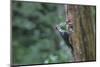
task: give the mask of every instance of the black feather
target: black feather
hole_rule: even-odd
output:
[[[73,48],[69,40],[69,35],[71,35],[67,32],[61,32],[59,31],[66,44],[68,47],[72,49],[73,52]]]

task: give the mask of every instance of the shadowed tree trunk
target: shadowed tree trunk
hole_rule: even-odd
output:
[[[96,60],[96,51],[95,36],[95,22],[96,24],[95,17],[95,6],[81,6],[77,5],[79,6],[75,5],[67,5],[67,7],[65,7],[65,12],[67,8],[67,13],[65,14],[69,14],[66,16],[70,16],[69,15],[72,17],[71,21],[73,24],[73,28],[74,32],[72,34],[71,32],[70,38],[73,49],[74,60],[77,61],[91,61]],[[66,18],[67,19],[69,17],[66,17]]]

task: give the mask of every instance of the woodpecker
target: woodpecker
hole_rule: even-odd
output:
[[[68,47],[71,48],[72,52],[73,50],[73,49],[72,45],[69,40],[70,34],[69,32],[61,29],[61,26],[66,25],[66,23],[62,23],[64,24],[60,24],[56,26],[56,29],[59,33],[65,42]]]

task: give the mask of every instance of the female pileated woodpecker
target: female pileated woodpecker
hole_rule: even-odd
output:
[[[66,44],[70,49],[71,47],[72,52],[73,50],[73,49],[72,45],[69,40],[70,34],[70,32],[68,31],[62,30],[61,27],[62,26],[67,24],[65,23],[61,24],[60,24],[56,26],[57,31],[59,32]],[[70,30],[72,30],[71,28]]]

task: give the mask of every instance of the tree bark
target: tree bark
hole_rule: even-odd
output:
[[[71,21],[73,24],[73,28],[74,32],[72,34],[71,32],[70,38],[73,49],[74,61],[92,61],[96,60],[96,51],[95,36],[95,21],[96,23],[95,18],[95,6],[88,6],[74,5],[67,5],[67,16],[71,15],[72,17]],[[65,18],[68,19],[68,17]]]

